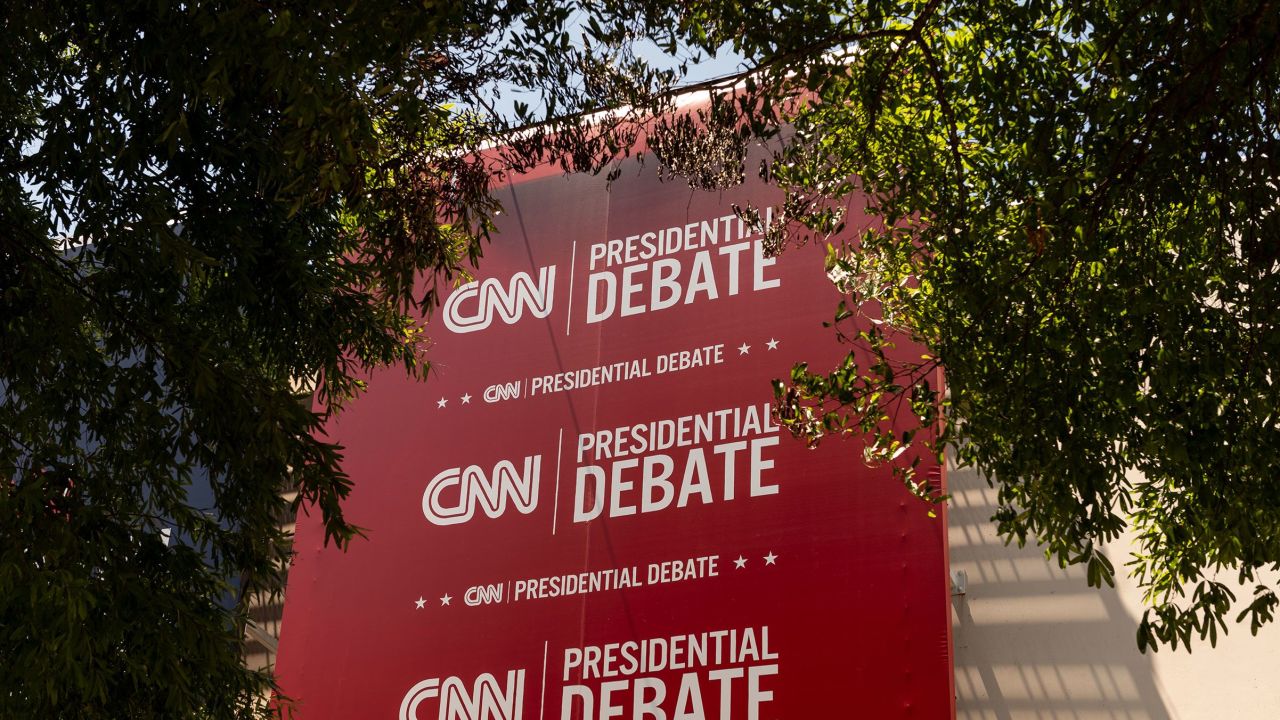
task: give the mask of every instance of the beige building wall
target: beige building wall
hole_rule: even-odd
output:
[[[1006,547],[997,536],[989,519],[994,511],[995,492],[975,472],[951,470],[948,480],[953,499],[949,515],[951,568],[967,573],[966,594],[952,597],[957,716],[961,720],[1073,719],[1180,720],[1210,719],[1273,720],[1280,718],[1280,626],[1270,625],[1251,637],[1247,626],[1230,626],[1230,634],[1212,648],[1205,642],[1189,654],[1184,650],[1139,654],[1135,638],[1141,611],[1141,596],[1131,580],[1119,578],[1116,589],[1088,588],[1082,569],[1060,570],[1035,547]],[[1117,543],[1106,550],[1119,571],[1127,558],[1127,544]]]
[[[246,629],[244,655],[246,665],[255,670],[274,667],[280,634],[284,599],[283,594],[275,599],[256,594],[247,599],[251,624]],[[296,519],[290,513],[290,517],[284,518],[279,527],[292,538],[296,529]],[[282,494],[284,501],[291,503],[296,499],[297,493],[294,489]]]

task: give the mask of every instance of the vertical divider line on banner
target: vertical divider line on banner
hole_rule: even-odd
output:
[[[563,428],[560,428],[557,449],[556,473],[555,480],[555,487],[553,505],[553,513],[552,536],[556,535],[557,529],[558,507],[559,490],[560,486],[562,457],[563,453],[562,447],[563,439]]]
[[[570,335],[570,330],[572,315],[575,271],[576,267],[576,250],[577,240],[572,241],[571,256],[571,265],[568,277],[568,296],[566,316],[565,333],[566,337]]]
[[[541,692],[541,697],[538,703],[538,720],[543,720],[543,717],[547,716],[547,644],[551,641],[543,641],[543,683],[543,692]]]

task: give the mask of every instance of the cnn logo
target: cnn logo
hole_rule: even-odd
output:
[[[464,285],[451,294],[443,306],[443,319],[447,328],[456,333],[475,332],[489,327],[496,313],[506,324],[513,324],[522,318],[526,308],[534,318],[547,318],[552,309],[555,274],[555,265],[539,269],[537,282],[526,272],[517,272],[505,287],[497,280],[492,278]]]
[[[518,471],[512,461],[500,460],[487,475],[480,466],[472,465],[463,468],[455,467],[440,472],[429,482],[423,496],[422,509],[427,520],[436,525],[448,525],[464,523],[473,517],[477,508],[490,518],[496,519],[506,512],[508,503],[522,514],[528,514],[536,508],[540,476],[541,454],[525,457],[522,471]]]
[[[451,676],[444,679],[434,678],[424,680],[414,685],[405,696],[400,706],[399,720],[428,720],[418,714],[420,705],[430,700],[438,700],[437,720],[521,720],[525,671],[521,669],[507,671],[505,687],[490,673],[479,674],[469,690],[460,678]]]

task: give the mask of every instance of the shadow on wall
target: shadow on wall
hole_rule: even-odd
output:
[[[967,572],[967,594],[952,597],[958,720],[1074,719],[1174,720],[1157,685],[1151,657],[1138,652],[1135,639],[1137,620],[1114,589],[1087,587],[1082,569],[1061,570],[1035,547],[1004,546],[990,520],[995,510],[995,492],[975,471],[950,471],[949,484],[953,499],[949,510],[950,568]]]

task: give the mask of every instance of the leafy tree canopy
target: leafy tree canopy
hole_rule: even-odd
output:
[[[9,5],[0,18],[0,215],[0,659],[0,716],[64,718],[222,718],[258,716],[271,678],[243,668],[240,657],[246,612],[236,596],[280,592],[287,539],[275,526],[292,510],[280,494],[296,486],[299,505],[321,512],[328,539],[344,545],[360,531],[343,519],[339,504],[350,488],[339,449],[318,433],[325,418],[358,393],[368,368],[397,364],[420,376],[427,370],[421,317],[480,254],[496,204],[487,195],[493,176],[536,160],[560,159],[567,169],[596,169],[600,134],[533,131],[501,154],[476,152],[505,128],[451,102],[491,96],[496,82],[557,90],[538,106],[558,115],[596,106],[590,95],[671,84],[676,72],[651,70],[631,61],[630,40],[649,27],[676,27],[675,9],[660,3],[560,3],[357,0],[348,3],[136,0],[114,3],[69,0]],[[570,20],[582,23],[591,45],[569,43]],[[587,78],[584,53],[603,58]],[[212,500],[196,497],[206,483]]]
[[[789,384],[777,387],[794,431],[811,439],[854,430],[873,434],[868,457],[888,460],[914,438],[882,430],[884,413],[910,406],[924,427],[945,422],[940,444],[993,478],[999,490],[998,529],[1008,540],[1039,542],[1063,564],[1085,564],[1090,584],[1112,583],[1115,570],[1099,547],[1132,527],[1138,548],[1129,563],[1151,606],[1137,630],[1139,648],[1190,646],[1193,636],[1213,642],[1234,620],[1255,631],[1274,617],[1280,553],[1280,327],[1280,11],[1273,2],[926,2],[734,4],[708,21],[761,69],[746,79],[738,105],[758,115],[769,97],[795,132],[763,170],[790,191],[785,213],[802,228],[777,238],[827,236],[841,229],[845,198],[861,193],[880,224],[830,251],[830,277],[850,296],[837,324],[856,346],[844,365],[828,373],[797,368]],[[903,366],[887,362],[883,349],[898,330],[931,347],[931,356]],[[938,414],[932,368],[945,367],[948,394]],[[908,465],[899,470],[920,493]]]

